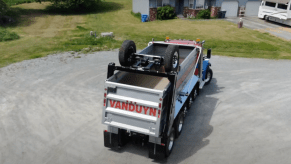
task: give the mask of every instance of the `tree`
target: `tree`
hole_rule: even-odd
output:
[[[53,7],[61,9],[71,10],[75,10],[90,9],[95,8],[97,4],[100,0],[36,0],[36,1],[41,3],[43,1],[49,1],[53,3]]]
[[[9,8],[6,3],[2,0],[0,0],[0,25],[2,25],[6,24],[7,20],[8,19],[6,15]]]

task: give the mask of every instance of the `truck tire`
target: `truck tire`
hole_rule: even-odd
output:
[[[196,87],[196,85],[193,90],[189,95],[187,102],[187,106],[188,110],[190,109],[192,104],[194,100],[194,91]]]
[[[175,45],[168,45],[168,46],[165,53],[164,62],[164,67],[166,72],[177,71],[179,66],[179,46]]]
[[[172,151],[174,146],[175,136],[175,130],[176,129],[172,128],[170,134],[166,139],[165,152],[165,157],[171,156],[170,155]]]
[[[131,40],[125,40],[121,46],[121,48],[119,50],[119,61],[121,66],[128,66],[132,65],[134,61],[132,60],[134,59],[131,59],[133,53],[136,53],[136,47],[135,43]]]
[[[182,110],[178,116],[177,121],[176,119],[174,127],[175,129],[175,138],[178,138],[180,135],[183,129],[184,121],[184,117],[185,119],[184,114]],[[185,104],[184,107],[186,106]]]
[[[193,100],[194,102],[197,97],[199,93],[199,85],[196,85],[193,90],[193,94],[192,92],[193,98]]]
[[[206,75],[204,82],[205,80],[205,85],[207,85],[211,82],[213,74],[212,69],[208,67],[207,71],[205,77]]]

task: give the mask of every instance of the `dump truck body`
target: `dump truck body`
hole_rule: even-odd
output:
[[[153,153],[156,154],[157,146],[163,146],[168,140],[171,130],[176,119],[186,112],[184,107],[190,96],[188,95],[193,95],[193,88],[197,88],[203,84],[203,80],[205,76],[202,68],[209,67],[209,61],[203,62],[203,54],[202,44],[194,41],[189,41],[188,44],[181,42],[181,44],[169,40],[165,42],[150,42],[147,47],[138,53],[130,53],[133,57],[127,60],[133,65],[129,66],[115,66],[115,63],[110,63],[108,67],[108,78],[105,82],[104,93],[104,102],[102,118],[102,123],[108,126],[108,129],[104,131],[104,143],[106,147],[111,147],[122,146],[128,138],[134,135],[141,136],[144,141],[155,145]],[[167,53],[174,53],[169,51],[169,45],[175,45],[178,53],[178,67],[176,71],[166,71]],[[198,70],[198,74],[195,75],[195,70]],[[202,64],[208,65],[206,67]]]

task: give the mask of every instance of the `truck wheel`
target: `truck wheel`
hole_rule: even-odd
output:
[[[174,145],[175,136],[175,132],[174,128],[172,128],[170,134],[166,139],[165,152],[165,157],[168,157],[171,153],[173,149]]]
[[[192,104],[194,100],[194,91],[196,87],[195,86],[193,90],[189,95],[189,97],[187,101],[187,105],[188,111],[190,109]]]
[[[205,81],[205,85],[207,85],[211,82],[213,73],[211,68],[208,68],[206,73],[206,77],[204,81]]]
[[[121,46],[121,48],[119,50],[119,61],[121,66],[128,66],[132,65],[134,61],[132,60],[134,59],[131,59],[133,53],[136,53],[136,47],[135,43],[131,40],[125,40]]]
[[[192,94],[193,96],[193,100],[194,102],[197,97],[199,93],[199,89],[198,91],[199,87],[198,85],[196,86],[195,86]]]
[[[180,135],[183,129],[184,119],[185,118],[184,115],[183,111],[181,112],[180,113],[175,123],[175,127],[174,125],[175,131],[175,136],[177,139]],[[184,108],[186,106],[185,104]]]
[[[164,60],[164,64],[165,70],[166,72],[177,71],[179,66],[179,46],[175,45],[168,45],[167,49],[166,50]]]

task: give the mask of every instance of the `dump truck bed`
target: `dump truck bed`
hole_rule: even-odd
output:
[[[158,137],[161,133],[165,126],[166,113],[170,108],[168,101],[171,101],[173,97],[179,108],[173,110],[174,116],[173,114],[174,119],[185,101],[176,100],[187,83],[195,83],[188,81],[193,75],[196,62],[197,52],[196,46],[179,45],[179,72],[176,78],[176,85],[174,85],[174,81],[170,82],[168,76],[160,76],[151,74],[141,73],[140,71],[134,72],[128,70],[139,70],[136,67],[124,68],[125,70],[118,71],[105,81],[106,95],[104,102],[103,118],[102,122],[108,126],[127,130],[128,131],[132,131],[151,136]],[[167,48],[169,44],[156,43],[152,43],[138,54],[145,57],[151,57],[158,58],[164,56]],[[157,67],[152,66],[147,72],[158,72],[166,75],[165,69],[163,65]],[[168,92],[175,90],[175,95],[168,96]],[[187,87],[185,93],[190,92],[189,87]]]

